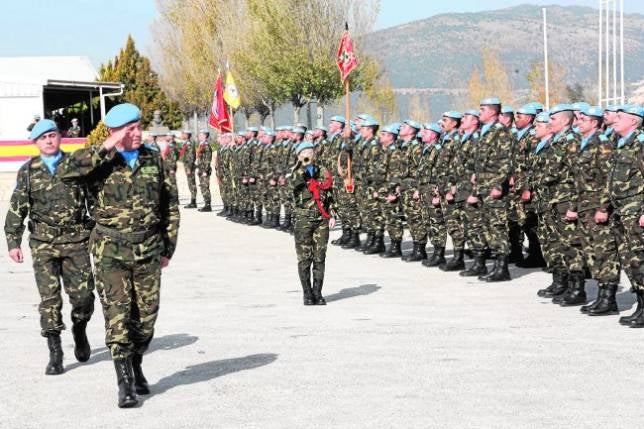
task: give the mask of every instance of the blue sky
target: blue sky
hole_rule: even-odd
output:
[[[15,0],[2,2],[2,14],[0,20],[0,56],[57,55],[74,55],[89,56],[92,62],[96,66],[117,54],[128,34],[132,34],[139,48],[145,53],[152,42],[150,27],[158,14],[155,0]],[[470,12],[495,9],[526,3],[597,6],[598,0],[552,0],[548,1],[532,0],[488,0],[484,1],[470,0],[381,0],[381,11],[375,29],[384,28],[446,12]],[[644,0],[624,0],[626,12],[644,13]]]

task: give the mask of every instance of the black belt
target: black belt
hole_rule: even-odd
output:
[[[158,234],[159,231],[157,226],[154,226],[148,230],[139,231],[135,231],[126,233],[120,231],[114,228],[108,227],[97,223],[95,227],[97,231],[113,238],[117,240],[124,241],[133,244],[137,244],[141,243],[148,238]]]
[[[88,230],[84,225],[80,224],[65,226],[54,226],[41,222],[30,220],[28,222],[28,230],[33,234],[50,234],[55,236],[59,236],[67,234],[77,233],[81,233]]]

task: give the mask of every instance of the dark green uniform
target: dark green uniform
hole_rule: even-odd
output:
[[[72,305],[71,318],[74,324],[85,323],[90,320],[94,307],[94,285],[88,248],[88,240],[92,226],[87,209],[91,204],[87,196],[87,188],[83,183],[71,184],[62,182],[60,175],[61,167],[60,163],[52,176],[40,157],[34,157],[19,169],[16,187],[12,194],[4,228],[8,250],[20,248],[25,227],[23,221],[29,216],[30,245],[36,282],[41,299],[39,307],[41,331],[41,335],[58,334],[65,328],[61,312],[63,301],[61,295],[61,281]],[[70,155],[63,153],[61,163]]]
[[[196,166],[199,177],[199,187],[206,206],[211,206],[210,178],[212,173],[212,150],[207,140],[198,144],[196,151]]]

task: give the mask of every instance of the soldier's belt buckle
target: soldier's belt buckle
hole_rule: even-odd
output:
[[[132,242],[138,243],[142,242],[146,237],[147,231],[137,231],[139,232],[134,232],[130,234],[129,235]]]

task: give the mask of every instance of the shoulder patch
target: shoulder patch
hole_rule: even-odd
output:
[[[637,138],[639,142],[640,142],[644,143],[644,133],[640,133]]]
[[[158,169],[157,166],[153,165],[148,165],[150,166],[145,166],[141,167],[141,173],[144,174],[156,174],[158,173]]]
[[[609,140],[604,134],[600,134],[598,137],[600,141],[605,142],[607,142]]]
[[[478,132],[474,132],[472,135],[473,138],[477,138],[479,137],[479,133]]]
[[[495,124],[495,128],[500,129],[501,129],[505,126],[499,122],[498,122]]]
[[[575,137],[573,133],[569,133],[568,135],[567,133],[566,140],[570,141],[575,139]]]

